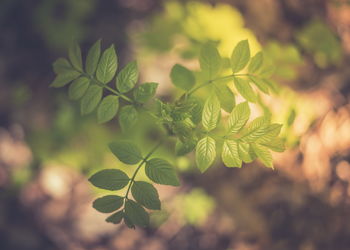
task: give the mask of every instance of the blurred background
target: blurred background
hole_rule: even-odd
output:
[[[350,2],[346,0],[234,0],[218,1],[114,0],[0,0],[0,250],[31,250],[184,249],[285,250],[350,250],[350,108]],[[274,154],[276,171],[272,171],[255,162],[240,169],[229,169],[218,163],[205,174],[199,174],[194,165],[193,156],[175,158],[170,145],[159,153],[175,164],[183,184],[178,188],[157,186],[164,209],[151,215],[151,228],[131,230],[122,225],[112,225],[104,221],[106,216],[95,211],[91,206],[92,201],[103,193],[88,184],[87,177],[101,168],[123,168],[109,152],[106,144],[120,136],[117,119],[105,125],[97,125],[95,115],[80,116],[78,103],[68,100],[66,89],[52,89],[47,87],[55,77],[50,64],[59,57],[66,56],[67,47],[73,37],[79,41],[84,53],[97,39],[102,38],[105,48],[111,43],[116,44],[120,65],[137,58],[141,74],[141,81],[155,81],[160,83],[157,95],[171,99],[176,93],[170,84],[169,73],[173,65],[179,62],[194,70],[198,69],[197,57],[200,44],[207,41],[216,41],[221,55],[228,57],[235,44],[242,39],[248,39],[253,53],[261,49],[276,66],[274,77],[276,90],[272,97],[262,96],[257,106],[261,109],[272,109],[273,119],[284,124],[282,134],[287,146],[286,152]]]

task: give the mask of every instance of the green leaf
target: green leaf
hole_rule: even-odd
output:
[[[127,105],[122,108],[121,109],[119,115],[119,124],[123,132],[125,132],[129,131],[134,127],[138,120],[138,113],[134,106],[130,105]]]
[[[140,103],[145,103],[155,95],[157,87],[158,87],[158,83],[150,82],[148,83],[146,83],[142,84],[136,88],[133,92],[134,98],[134,100]]]
[[[68,60],[64,58],[58,58],[53,64],[53,69],[56,74],[61,74],[67,71],[71,71],[74,70]]]
[[[220,111],[221,113],[220,106],[220,102],[217,96],[214,94],[209,97],[205,102],[202,114],[202,124],[206,131],[210,131],[216,128],[218,122],[220,117]]]
[[[86,58],[86,62],[85,66],[86,70],[86,73],[92,76],[93,76],[97,68],[97,64],[98,65],[101,53],[101,39],[99,39],[89,50]]]
[[[235,98],[231,90],[228,86],[224,85],[223,87],[215,86],[215,92],[218,97],[220,97],[219,99],[221,106],[226,112],[230,113],[234,107],[235,105]]]
[[[172,82],[175,86],[186,91],[190,90],[195,84],[195,77],[192,71],[191,71],[185,67],[179,64],[175,64],[172,69],[170,75]]]
[[[99,81],[105,84],[111,81],[115,75],[118,65],[118,61],[116,53],[113,45],[112,44],[109,48],[104,51],[100,60],[97,67],[96,76]]]
[[[258,143],[260,144],[267,147],[273,151],[277,152],[281,152],[285,151],[285,146],[283,140],[280,138],[274,137],[276,138],[272,138],[270,141],[260,142]]]
[[[157,191],[152,184],[142,181],[135,181],[132,186],[131,191],[132,194],[135,200],[140,204],[149,209],[158,210],[160,210],[161,206],[158,193]]]
[[[181,140],[177,140],[175,148],[176,155],[178,156],[182,156],[187,154],[191,152],[192,152],[195,147],[197,143],[197,141],[195,140],[191,140],[184,142],[179,141]]]
[[[236,73],[242,70],[248,63],[250,59],[250,50],[248,40],[243,40],[238,43],[234,49],[231,56],[231,66],[233,73]]]
[[[110,213],[115,211],[122,207],[124,199],[125,198],[115,195],[109,195],[96,199],[93,203],[93,208],[94,208],[98,211],[104,213]]]
[[[282,124],[278,124],[274,123],[275,124],[270,124],[266,129],[264,134],[260,137],[258,138],[256,142],[258,143],[262,143],[271,141],[273,138],[278,136],[281,130]]]
[[[198,99],[194,97],[190,97],[188,101],[192,103],[193,105],[193,107],[191,111],[190,110],[191,120],[192,120],[194,124],[199,124],[197,123],[201,122],[202,117],[203,103]]]
[[[115,224],[119,224],[123,218],[124,216],[124,215],[123,211],[119,211],[106,218],[106,222]]]
[[[243,103],[238,104],[233,110],[230,115],[228,121],[228,134],[234,134],[238,133],[248,120],[250,115],[250,111],[249,106],[247,102],[243,102]]]
[[[267,132],[267,128],[270,120],[269,117],[262,116],[253,120],[247,127],[242,130],[241,139],[247,142],[253,142],[257,140],[257,139],[261,137]]]
[[[135,229],[135,226],[130,219],[126,214],[122,215],[124,216],[124,222],[127,227],[131,229]]]
[[[178,186],[180,185],[179,180],[174,169],[173,168],[168,162],[162,159],[158,158],[154,158],[146,162],[145,172],[148,178],[154,182],[160,184],[167,185]]]
[[[239,169],[242,165],[242,161],[239,156],[238,149],[238,144],[236,141],[232,140],[225,140],[223,145],[222,154],[222,159],[224,164],[228,167],[239,167]]]
[[[273,161],[271,153],[268,149],[268,148],[259,144],[252,143],[251,146],[253,150],[257,156],[260,160],[265,166],[273,169]]]
[[[81,77],[77,79],[69,86],[68,92],[69,98],[72,100],[77,100],[81,98],[86,92],[90,84],[90,79],[89,79],[86,77]]]
[[[81,113],[82,115],[90,113],[95,110],[95,109],[98,105],[100,102],[102,98],[103,90],[102,88],[96,85],[90,85],[86,92],[81,100]]]
[[[129,182],[129,178],[125,173],[120,170],[116,169],[105,169],[96,173],[89,178],[89,181],[95,186],[102,189],[114,191],[115,190],[119,190],[125,187]]]
[[[256,73],[262,67],[263,63],[263,55],[261,51],[257,53],[251,58],[251,61],[248,67],[248,72],[252,74]]]
[[[99,106],[97,110],[97,114],[98,122],[100,123],[104,123],[109,121],[114,118],[114,117],[117,113],[119,106],[119,97],[114,95],[109,95],[104,98],[103,99]]]
[[[143,227],[147,227],[149,224],[149,216],[148,214],[142,206],[135,202],[131,200],[127,200],[125,204],[125,213],[126,215],[130,220],[133,224]]]
[[[109,144],[109,147],[112,153],[122,162],[126,164],[132,165],[137,163],[141,160],[143,159],[140,149],[133,143],[126,141],[118,141]]]
[[[134,88],[138,80],[139,74],[137,63],[136,61],[133,61],[129,63],[118,73],[116,80],[116,86],[120,93],[125,93],[129,91]]]
[[[269,94],[269,85],[262,79],[254,76],[250,76],[251,81],[256,85],[259,89],[260,90],[266,94]]]
[[[253,103],[256,102],[257,98],[257,97],[254,91],[247,80],[242,78],[235,77],[234,79],[234,83],[237,90],[242,96],[244,98],[248,101]]]
[[[81,73],[75,70],[65,70],[65,71],[56,76],[56,77],[52,83],[51,83],[50,87],[53,87],[58,88],[63,87],[80,76],[81,74]]]
[[[197,166],[202,173],[206,171],[213,163],[215,159],[216,155],[216,146],[215,141],[212,137],[207,136],[203,138],[197,143],[196,150],[196,162]]]
[[[68,53],[69,58],[74,68],[81,72],[83,71],[82,65],[82,61],[81,50],[79,46],[76,42],[72,42],[69,48]]]
[[[248,163],[252,162],[256,157],[254,153],[251,148],[250,144],[241,141],[241,142],[238,143],[238,149],[239,157],[244,161],[242,162]]]
[[[210,43],[205,43],[202,47],[200,51],[199,60],[201,70],[206,74],[208,79],[212,79],[220,73],[221,68],[222,64],[222,60],[218,51],[216,47]]]

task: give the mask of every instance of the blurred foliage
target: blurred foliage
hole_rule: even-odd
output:
[[[37,7],[34,17],[35,24],[40,32],[41,32],[49,47],[56,48],[67,48],[72,39],[81,40],[84,36],[86,32],[86,27],[84,23],[85,19],[93,12],[96,4],[96,0],[46,0],[41,2]]]
[[[341,47],[339,40],[326,24],[320,20],[316,19],[311,21],[306,25],[300,31],[296,33],[296,38],[301,47],[308,53],[312,55],[313,59],[318,67],[323,68],[334,65],[339,65],[342,58],[342,54]]]

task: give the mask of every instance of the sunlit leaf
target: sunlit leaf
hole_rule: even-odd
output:
[[[273,168],[273,161],[271,153],[268,149],[268,148],[259,144],[252,143],[251,146],[253,150],[259,159],[266,167]]]
[[[239,156],[238,151],[238,144],[236,141],[232,140],[225,140],[223,145],[222,154],[222,159],[224,164],[228,167],[241,167],[242,165],[242,161]]]
[[[260,90],[266,94],[269,94],[269,85],[262,79],[254,76],[250,76],[251,81],[256,85],[259,89]]]
[[[233,73],[236,73],[243,69],[248,63],[250,59],[250,50],[248,40],[243,40],[238,43],[234,49],[231,56],[231,66]]]
[[[200,51],[199,60],[201,70],[207,75],[208,79],[212,79],[220,73],[222,62],[222,60],[218,51],[216,47],[210,43],[205,43],[202,47]]]
[[[192,71],[191,71],[185,67],[179,64],[175,64],[172,69],[170,75],[172,82],[175,86],[186,91],[190,90],[195,84],[195,77]]]
[[[56,88],[63,87],[72,81],[78,78],[81,74],[81,73],[77,71],[72,69],[73,70],[66,70],[58,75],[56,77],[52,83],[51,83],[50,87],[54,87]]]
[[[248,67],[248,72],[252,74],[256,73],[262,66],[263,64],[263,56],[262,52],[258,52],[252,57]]]
[[[202,114],[202,124],[206,131],[210,131],[216,128],[218,122],[220,117],[220,111],[221,113],[220,107],[220,103],[218,97],[215,95],[211,95],[205,102]]]
[[[202,173],[206,171],[213,163],[215,159],[216,155],[216,144],[214,139],[208,136],[207,136],[203,138],[197,143],[196,150],[196,162],[197,166]]]
[[[234,79],[234,83],[237,90],[242,96],[245,99],[250,102],[256,102],[257,98],[256,94],[252,88],[247,80],[242,78],[236,77]]]
[[[225,86],[215,86],[215,91],[216,95],[220,98],[218,98],[220,102],[221,106],[226,112],[230,113],[234,107],[235,105],[235,98],[231,90],[228,86],[224,85]]]
[[[234,134],[238,133],[248,120],[250,115],[250,110],[247,102],[244,102],[237,105],[236,106],[231,113],[228,120],[228,134]]]
[[[244,160],[243,161],[243,162],[248,163],[252,162],[256,157],[254,152],[252,150],[250,144],[249,144],[245,142],[240,141],[238,144],[238,151],[240,159]]]

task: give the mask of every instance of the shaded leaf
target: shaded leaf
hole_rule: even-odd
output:
[[[146,162],[146,164],[145,171],[148,178],[150,179],[154,182],[160,184],[166,185],[179,186],[180,184],[177,176],[175,171],[171,165],[166,161],[162,159],[158,158],[154,158]]]
[[[136,88],[133,92],[134,100],[140,103],[145,103],[155,95],[157,87],[158,87],[158,83],[150,82],[148,83],[146,83],[142,84]]]
[[[119,115],[119,124],[123,132],[129,131],[134,127],[138,120],[138,113],[134,106],[130,105],[127,105],[122,108],[121,109]]]
[[[56,88],[63,87],[80,76],[81,74],[81,73],[75,70],[65,70],[65,71],[56,76],[56,77],[52,83],[51,83],[50,87],[54,87]]]
[[[90,85],[83,97],[82,96],[81,103],[81,113],[82,115],[90,113],[95,110],[102,98],[103,90],[102,88],[96,85]]]
[[[84,96],[90,84],[90,79],[89,79],[86,77],[81,77],[77,79],[69,86],[68,92],[69,98],[73,100],[77,100]]]
[[[125,213],[127,217],[133,224],[143,227],[147,227],[149,224],[149,216],[148,214],[142,206],[135,202],[131,200],[127,200],[125,204]]]
[[[111,190],[119,190],[123,188],[127,185],[129,181],[129,177],[123,172],[121,170],[115,169],[105,169],[96,173],[89,178],[89,181],[95,186],[102,189]]]
[[[97,114],[98,122],[100,123],[104,123],[109,121],[114,118],[117,113],[119,106],[119,97],[114,95],[109,95],[105,97],[104,97],[97,110]]]
[[[101,53],[101,39],[99,39],[89,50],[86,58],[86,62],[85,67],[87,74],[92,75],[90,76],[94,75],[95,72],[97,68],[97,64],[98,65]]]
[[[172,82],[175,86],[186,91],[190,90],[195,84],[195,77],[192,71],[183,66],[179,64],[175,64],[172,69],[170,75]]]
[[[112,153],[123,163],[132,165],[137,163],[141,160],[143,159],[140,149],[133,143],[126,141],[116,141],[118,142],[113,142],[109,144],[109,147]]]
[[[234,83],[237,90],[242,96],[244,98],[248,101],[251,102],[256,102],[257,98],[257,97],[254,91],[247,80],[242,78],[235,77],[234,79]]]
[[[118,62],[117,55],[114,48],[114,45],[111,45],[109,48],[104,51],[98,64],[96,74],[97,79],[101,82],[105,84],[111,81],[115,75],[118,66]]]
[[[124,216],[124,215],[123,211],[119,211],[106,218],[106,222],[115,224],[119,224],[123,218]]]
[[[134,88],[138,80],[139,74],[137,63],[136,61],[133,61],[129,63],[118,73],[116,80],[116,86],[120,93],[125,93],[129,91]]]
[[[78,44],[75,41],[71,43],[68,50],[68,54],[70,61],[74,68],[81,72],[83,71],[82,65],[82,61],[81,50]]]
[[[124,198],[116,195],[109,195],[96,199],[93,203],[93,208],[94,208],[98,211],[104,213],[110,213],[115,211],[122,207],[124,200]]]
[[[222,60],[220,55],[216,47],[210,43],[205,43],[202,47],[200,51],[199,60],[201,70],[206,74],[208,79],[212,79],[220,73],[221,68],[222,64]]]
[[[160,203],[159,196],[157,191],[152,184],[142,181],[135,181],[132,186],[131,191],[132,194],[135,200],[140,204],[149,209],[158,210],[160,210],[161,205]]]
[[[215,91],[216,95],[220,98],[218,98],[220,102],[221,106],[226,112],[230,113],[234,107],[235,105],[235,98],[231,90],[228,86],[224,85],[225,86],[215,86]]]
[[[68,60],[64,58],[58,58],[53,64],[53,69],[56,74],[61,74],[67,71],[71,71],[74,70]]]

